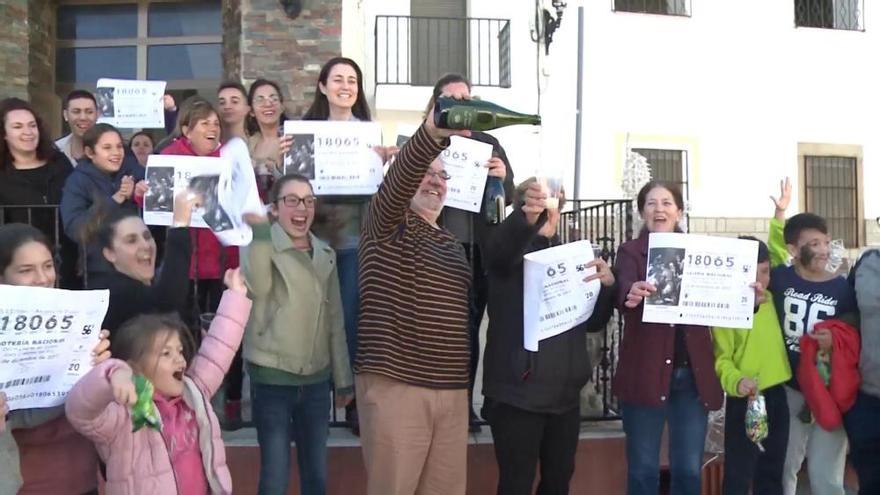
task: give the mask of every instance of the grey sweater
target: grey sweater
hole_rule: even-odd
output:
[[[871,249],[864,253],[854,267],[850,275],[850,281],[855,288],[860,316],[861,350],[859,364],[862,380],[860,389],[865,393],[880,398],[880,249]]]

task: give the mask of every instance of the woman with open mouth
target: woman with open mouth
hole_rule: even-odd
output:
[[[198,313],[215,313],[223,290],[222,276],[226,269],[237,268],[239,263],[238,247],[233,246],[223,247],[210,228],[192,228],[190,232],[192,247],[192,254],[189,270],[190,285],[188,307],[197,309]],[[219,157],[221,145],[221,130],[219,114],[211,103],[199,97],[194,97],[183,104],[178,123],[182,135],[161,151],[162,155],[180,155],[210,157]],[[199,342],[199,335],[194,335],[195,341]],[[192,327],[196,326],[194,321],[190,321]]]
[[[336,392],[336,407],[343,407],[352,399],[353,383],[344,328],[335,254],[333,249],[310,232],[317,201],[308,179],[300,175],[288,174],[278,179],[270,192],[270,208],[275,221],[270,224],[267,218],[248,215],[246,219],[253,227],[254,239],[244,252],[243,269],[254,303],[246,334],[245,359],[254,397],[253,414],[261,455],[259,493],[265,495],[282,495],[288,492],[291,438],[296,442],[300,482],[300,494],[305,495],[325,495],[326,489],[331,379]]]
[[[638,237],[619,246],[616,262],[618,288],[616,301],[625,323],[618,367],[613,383],[613,390],[621,404],[624,431],[626,435],[627,477],[627,494],[632,495],[656,494],[659,488],[659,458],[664,425],[668,424],[672,494],[699,494],[701,489],[701,471],[709,411],[719,409],[723,401],[722,389],[714,368],[714,350],[709,328],[695,325],[672,325],[642,322],[643,300],[657,293],[658,288],[646,281],[649,237],[652,232],[683,232],[679,226],[684,214],[684,202],[680,187],[671,183],[652,181],[643,187],[637,197],[637,206],[645,226]]]
[[[283,131],[283,123],[286,118],[284,111],[284,100],[280,85],[276,82],[258,78],[250,87],[247,102],[251,109],[246,120],[246,125],[250,135],[247,140],[248,146],[257,176],[260,195],[264,202],[274,180],[284,174],[283,155],[280,150],[280,142]]]

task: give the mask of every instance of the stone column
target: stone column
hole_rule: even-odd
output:
[[[28,44],[22,42],[28,39],[28,0],[12,0],[0,4],[0,22],[5,28],[0,30],[0,75],[0,96],[5,97],[16,97],[28,99]]]

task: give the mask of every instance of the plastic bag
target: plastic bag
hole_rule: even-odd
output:
[[[765,397],[759,392],[749,397],[745,417],[745,425],[747,437],[756,444],[761,452],[765,452],[761,442],[769,435],[769,428]]]
[[[133,427],[133,433],[145,426],[152,428],[158,431],[161,427],[161,419],[159,414],[153,401],[154,388],[153,384],[142,375],[135,375],[133,379],[137,396],[137,401],[132,407],[131,415]]]

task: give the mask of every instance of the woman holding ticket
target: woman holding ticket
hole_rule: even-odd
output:
[[[6,417],[8,411],[4,392],[0,392],[0,493],[54,494],[61,493],[87,494],[97,493],[97,453],[91,443],[74,431],[63,415],[63,407],[15,410]],[[50,244],[44,234],[33,227],[23,224],[8,224],[0,227],[0,284],[52,288],[56,285],[56,272]],[[93,351],[95,365],[110,358],[108,333],[103,331],[98,344]]]
[[[623,339],[620,348],[620,359],[613,383],[614,392],[621,403],[628,465],[627,490],[628,495],[656,494],[659,486],[659,459],[663,426],[668,423],[670,442],[669,456],[672,479],[672,494],[699,494],[701,489],[701,469],[709,410],[720,409],[724,397],[714,367],[713,345],[708,327],[642,323],[643,299],[658,290],[646,281],[649,234],[653,232],[681,232],[678,223],[683,218],[684,202],[680,188],[674,184],[652,180],[641,189],[637,197],[637,206],[645,225],[638,238],[620,245],[615,266],[618,280],[617,305],[625,320]]]
[[[588,381],[592,368],[587,352],[586,333],[601,331],[612,315],[615,278],[605,261],[600,258],[569,267],[574,271],[596,271],[585,278],[589,281],[599,280],[601,285],[594,311],[588,319],[564,332],[540,341],[539,352],[529,352],[524,347],[524,255],[561,245],[557,230],[560,217],[559,208],[547,208],[545,193],[534,177],[519,185],[515,192],[513,213],[499,226],[488,234],[484,253],[489,279],[489,323],[484,361],[483,392],[486,398],[481,414],[490,423],[499,470],[498,493],[512,495],[531,494],[536,474],[535,466],[540,463],[540,481],[538,493],[567,493],[574,470],[580,423],[579,392]]]

